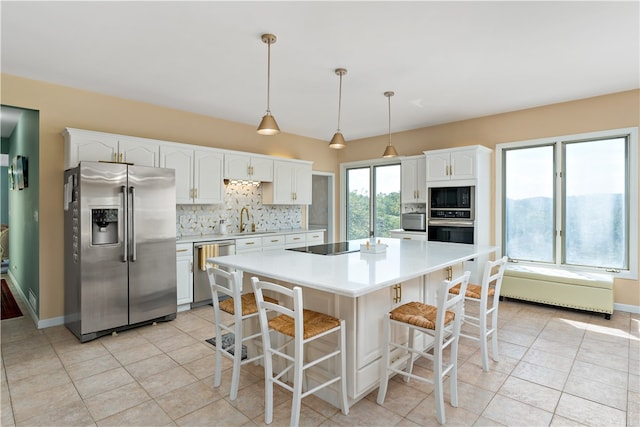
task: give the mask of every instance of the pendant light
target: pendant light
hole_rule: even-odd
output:
[[[346,143],[342,134],[340,130],[341,102],[342,81],[342,77],[347,73],[347,70],[343,68],[336,68],[335,72],[340,78],[339,92],[338,115],[337,130],[330,142],[329,147],[336,149],[341,149],[345,147]]]
[[[388,145],[386,148],[382,157],[385,158],[391,158],[399,156],[395,148],[391,144],[391,109],[390,98],[395,95],[393,91],[388,91],[384,93],[384,96],[388,98],[389,125],[388,141]]]
[[[270,48],[271,44],[275,43],[277,39],[275,35],[271,34],[263,34],[261,37],[262,41],[268,45],[268,61],[267,84],[267,108],[266,113],[263,117],[257,129],[257,133],[263,135],[275,135],[281,132],[280,131],[275,119],[271,114],[270,107]]]

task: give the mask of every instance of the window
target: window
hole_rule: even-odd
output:
[[[637,128],[633,128],[497,145],[497,228],[503,253],[513,261],[550,264],[569,269],[604,271],[631,278],[637,278],[638,250],[638,205]]]
[[[345,185],[343,194],[345,202],[341,215],[344,219],[343,224],[345,224],[342,235],[348,240],[367,238],[371,236],[380,237],[390,237],[390,230],[400,228],[400,163],[368,164],[358,163],[349,165],[343,165],[343,173]]]

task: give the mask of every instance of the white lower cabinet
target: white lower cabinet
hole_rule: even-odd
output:
[[[317,231],[315,232],[310,232],[306,234],[306,246],[323,244],[325,239],[324,238],[324,231]]]
[[[249,238],[240,238],[235,240],[236,248],[236,254],[246,253],[253,252],[258,252],[262,251],[262,237],[253,237]]]
[[[292,248],[301,247],[306,245],[306,234],[304,233],[298,233],[296,234],[289,234],[285,235],[285,248]]]
[[[402,239],[407,240],[414,240],[425,241],[427,240],[427,236],[426,232],[410,232],[399,230],[392,230],[389,237]]]
[[[264,251],[277,250],[281,250],[285,248],[285,235],[271,235],[266,237],[262,237],[262,250]]]
[[[177,297],[177,302],[178,306],[185,304],[190,304],[193,300],[193,243],[180,243],[176,245]]]

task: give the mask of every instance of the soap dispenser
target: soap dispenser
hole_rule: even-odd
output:
[[[227,235],[227,225],[225,224],[225,220],[220,220],[219,223],[219,234],[225,235],[226,233]]]

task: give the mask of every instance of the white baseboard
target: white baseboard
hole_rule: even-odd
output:
[[[16,291],[19,293],[27,308],[30,316],[36,325],[40,323],[37,315],[35,312],[33,307],[29,304],[29,300],[27,296],[23,292],[22,288],[19,284],[18,280],[13,274],[10,269],[6,272],[10,277]]]
[[[640,306],[625,304],[614,303],[614,310],[618,311],[627,312],[634,314],[640,314]]]
[[[58,316],[60,317],[48,318],[50,319],[39,320],[37,323],[37,328],[40,329],[56,326],[59,326],[64,325],[64,316]]]

